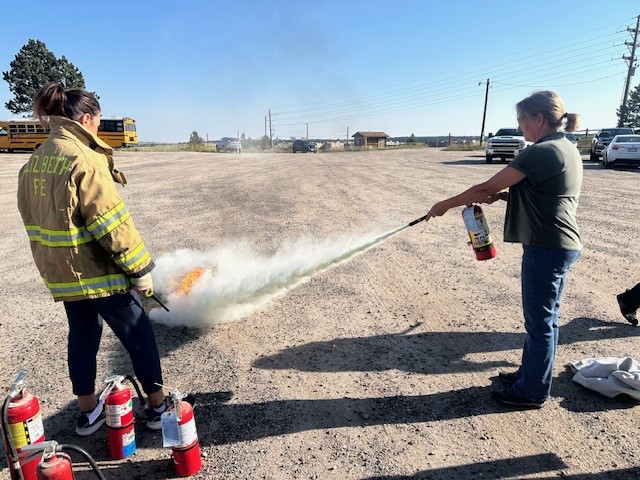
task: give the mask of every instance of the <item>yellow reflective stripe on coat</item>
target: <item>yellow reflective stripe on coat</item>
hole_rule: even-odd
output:
[[[142,265],[146,262],[150,261],[150,255],[146,248],[145,244],[142,241],[136,248],[126,254],[114,259],[114,262],[121,268],[125,271],[135,271],[138,266]]]
[[[121,201],[117,205],[88,225],[87,228],[95,238],[99,240],[118,226],[126,221],[131,216],[125,204]]]
[[[36,242],[48,247],[63,247],[76,246],[94,241],[93,235],[84,227],[75,228],[68,230],[55,230],[49,229],[36,225],[26,225],[25,227],[30,241]]]
[[[55,299],[60,299],[70,297],[82,296],[112,292],[115,290],[123,290],[129,288],[129,279],[123,274],[112,274],[97,277],[80,279],[74,282],[50,282],[45,279],[43,280],[51,292]]]

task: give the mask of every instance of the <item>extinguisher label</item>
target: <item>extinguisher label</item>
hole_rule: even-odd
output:
[[[44,436],[44,428],[41,414],[37,414],[37,415],[25,421],[19,423],[9,424],[9,432],[13,445],[18,448],[34,443]]]
[[[132,411],[132,400],[130,399],[127,403],[123,404],[111,405],[106,405],[107,425],[114,427],[124,426],[122,424],[122,417],[123,417]]]
[[[473,207],[468,207],[463,210],[463,220],[470,237],[471,243],[474,248],[483,247],[491,244],[492,242],[488,226],[482,214],[475,214]]]
[[[184,424],[179,425],[180,429],[180,447],[186,447],[194,443],[198,439],[197,434],[196,426],[194,417]]]
[[[135,432],[132,428],[131,432],[125,433],[122,437],[122,441],[123,457],[125,458],[131,456],[136,451]]]
[[[161,422],[163,441],[163,447],[171,447],[180,445],[180,431],[176,414],[175,415],[175,410],[170,410],[165,412],[161,416]]]

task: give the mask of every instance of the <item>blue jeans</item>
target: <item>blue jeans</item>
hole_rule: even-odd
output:
[[[522,301],[526,332],[521,365],[518,371],[519,378],[513,385],[514,391],[532,401],[544,401],[549,398],[552,380],[554,363],[558,340],[558,316],[561,298],[569,270],[580,255],[581,251],[529,246],[524,244],[521,272]]]
[[[94,393],[97,368],[96,359],[102,332],[102,324],[97,316],[101,316],[109,326],[128,352],[137,378],[146,394],[156,393],[160,388],[156,383],[162,384],[161,366],[153,329],[149,319],[141,305],[136,293],[130,292],[126,294],[116,294],[103,298],[82,300],[70,302],[63,302],[67,315],[69,327],[68,344],[68,366],[74,395],[88,395]],[[127,374],[120,372],[112,372],[112,374]]]

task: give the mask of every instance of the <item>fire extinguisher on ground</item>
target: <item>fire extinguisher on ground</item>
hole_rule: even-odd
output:
[[[44,441],[45,437],[39,400],[25,385],[24,380],[27,374],[27,370],[23,370],[18,373],[2,406],[2,422],[3,442],[12,480],[36,480],[37,459],[33,460],[25,458],[23,451],[26,446]]]
[[[197,473],[202,465],[199,442],[192,405],[194,401],[192,395],[184,395],[176,389],[171,394],[172,405],[162,416],[163,447],[172,446],[172,453],[176,474],[182,477],[186,477]]]
[[[106,387],[100,395],[99,401],[104,401],[105,408],[108,439],[108,446],[109,456],[113,459],[124,459],[134,454],[136,450],[134,423],[134,417],[131,392],[128,387],[124,386],[125,377],[120,375],[113,375],[104,380]]]
[[[472,205],[463,209],[462,214],[465,226],[467,230],[470,240],[470,244],[473,248],[477,260],[487,260],[497,256],[497,251],[494,245],[486,219],[480,206],[476,205]]]
[[[75,451],[84,456],[91,466],[96,476],[100,480],[106,480],[93,458],[84,450],[74,445],[59,444],[54,441],[48,441],[26,446],[23,451],[28,455],[29,462],[35,461],[37,465],[35,470],[36,480],[74,480],[74,477],[71,458],[65,451]]]

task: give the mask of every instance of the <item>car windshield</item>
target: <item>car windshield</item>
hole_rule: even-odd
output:
[[[513,128],[512,129],[508,129],[504,128],[506,129],[499,129],[497,133],[496,132],[496,136],[523,136],[523,134],[521,130]]]
[[[628,129],[624,128],[626,129],[612,129],[602,130],[599,135],[599,136],[610,137],[621,134],[625,134],[632,133],[631,130],[632,129]]]

